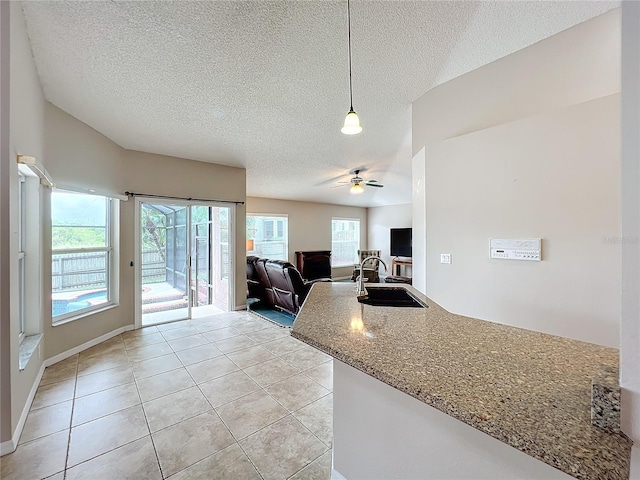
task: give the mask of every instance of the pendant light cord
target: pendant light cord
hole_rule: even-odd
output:
[[[348,36],[349,58],[349,75],[350,97],[350,111],[353,111],[353,104],[352,97],[353,99],[352,88],[352,64],[351,41],[351,33],[350,10],[350,0],[346,0],[348,1]]]

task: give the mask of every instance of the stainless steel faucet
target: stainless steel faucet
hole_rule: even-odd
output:
[[[373,255],[374,256],[369,256],[363,259],[359,267],[360,273],[356,280],[357,296],[358,298],[365,297],[367,294],[366,290],[364,286],[363,271],[364,265],[367,261],[371,259],[375,259],[384,265],[386,273],[387,271],[387,265],[380,257]]]

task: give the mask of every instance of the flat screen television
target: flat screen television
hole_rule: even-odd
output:
[[[392,256],[407,257],[412,257],[412,228],[390,228],[390,253]]]

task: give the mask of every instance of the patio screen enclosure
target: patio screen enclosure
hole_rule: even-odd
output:
[[[205,205],[193,205],[154,201],[149,203],[142,201],[140,205],[140,236],[142,304],[142,316],[144,325],[183,318],[190,318],[192,308],[211,306],[220,311],[229,311],[229,277],[230,253],[229,248],[230,208]],[[155,315],[155,320],[148,321],[151,315],[164,312],[163,316]]]

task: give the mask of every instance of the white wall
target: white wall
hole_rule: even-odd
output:
[[[640,479],[640,138],[637,134],[640,130],[640,2],[623,2],[622,15],[622,120],[621,215],[622,271],[622,302],[620,348],[620,355],[622,398],[622,430],[635,441],[632,451],[631,479]]]
[[[379,207],[370,207],[367,214],[368,232],[367,241],[368,249],[381,249],[381,257],[386,263],[388,267],[387,275],[396,274],[391,272],[391,265],[392,257],[390,253],[390,228],[408,228],[412,227],[412,204],[404,204],[400,205],[395,205]],[[403,267],[403,275],[411,276],[411,267]],[[381,274],[385,268],[381,265]]]
[[[288,250],[288,258],[291,263],[296,264],[295,251],[312,250],[331,250],[331,221],[332,217],[360,219],[360,235],[361,249],[367,248],[367,209],[359,207],[353,207],[307,202],[302,202],[255,197],[247,197],[246,213],[277,214],[288,214],[289,239]],[[354,267],[332,268],[332,277],[351,276]]]
[[[426,278],[427,280],[426,263],[426,245],[427,231],[425,177],[426,164],[425,149],[421,148],[414,156],[412,160],[412,219],[413,263],[412,267],[413,275],[412,285],[425,295],[427,291]]]
[[[436,88],[413,103],[413,144],[414,156],[424,147],[426,160],[426,258],[414,258],[414,263],[425,262],[427,294],[453,312],[611,346],[618,346],[619,288],[620,283],[619,246],[615,244],[619,214],[619,103],[620,13],[618,9],[586,22]],[[543,237],[543,262],[537,263],[489,260],[488,251],[489,238]],[[440,253],[452,253],[452,265],[439,264]]]
[[[617,241],[619,222],[619,95],[612,95],[575,106],[484,130],[433,145],[426,158],[427,278],[427,295],[450,311],[460,314],[613,347],[619,346],[620,247]],[[542,238],[542,262],[535,262],[489,259],[489,238]],[[452,264],[440,264],[440,253],[452,254]]]
[[[572,105],[615,93],[620,92],[620,9],[615,9],[459,77],[429,91],[412,103],[412,133],[413,155],[430,142],[451,138],[566,106]]]

